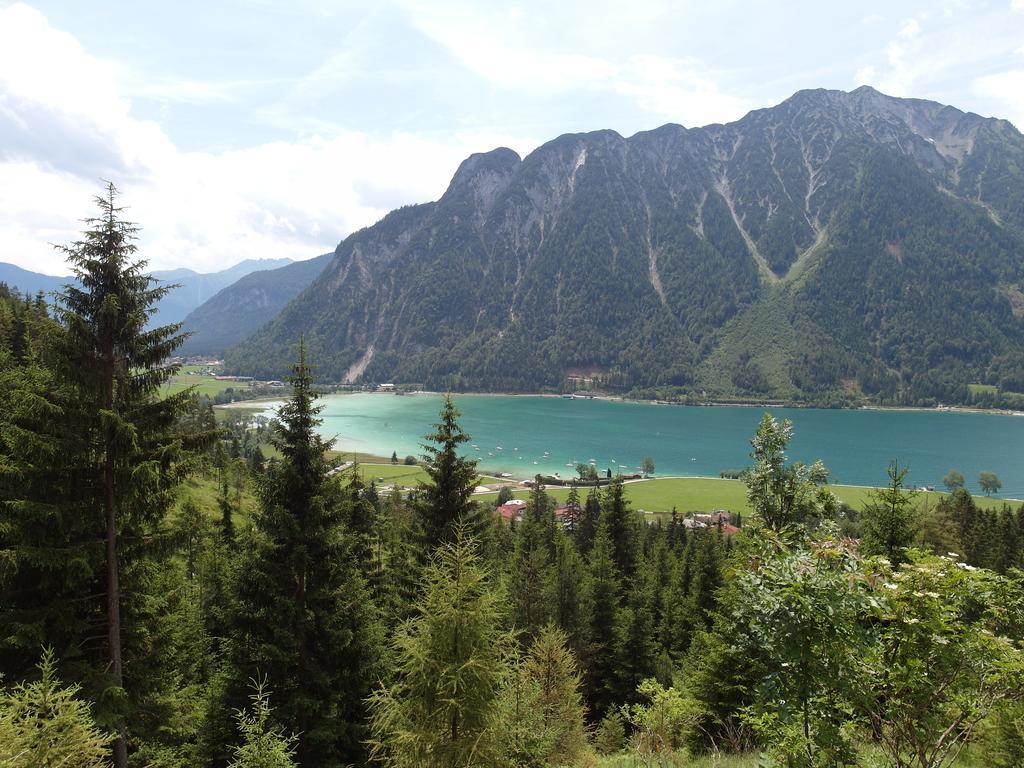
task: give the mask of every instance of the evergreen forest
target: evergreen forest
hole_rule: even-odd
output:
[[[448,397],[418,459],[429,477],[415,492],[383,491],[353,472],[333,472],[332,443],[318,432],[317,359],[300,336],[292,343],[288,396],[273,423],[258,425],[270,448],[224,427],[207,397],[163,390],[177,366],[168,362],[185,339],[178,324],[150,327],[153,306],[173,287],[153,283],[111,184],[78,240],[62,247],[77,279],[53,301],[0,289],[0,765],[12,768],[242,768],[642,766],[1021,766],[1024,753],[1024,508],[982,506],[959,486],[932,506],[920,504],[899,465],[879,466],[879,488],[860,510],[844,506],[829,492],[827,467],[788,457],[793,425],[767,414],[751,425],[750,465],[743,471],[750,511],[697,526],[683,515],[643,516],[629,505],[620,477],[603,487],[576,488],[561,511],[537,482],[520,519],[506,522],[472,495],[479,481],[455,399]]]

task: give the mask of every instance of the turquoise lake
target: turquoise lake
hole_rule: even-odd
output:
[[[646,455],[654,458],[658,475],[718,476],[721,470],[741,468],[749,464],[750,441],[764,409],[755,407],[690,407],[614,401],[525,396],[460,395],[455,398],[463,427],[473,438],[466,452],[480,459],[480,469],[511,472],[521,479],[540,472],[572,475],[571,463],[593,460],[599,471],[634,472]],[[951,468],[960,470],[975,493],[979,471],[994,471],[1003,482],[1002,497],[1024,498],[1024,417],[995,414],[944,412],[801,409],[770,409],[776,417],[792,419],[795,435],[789,450],[790,459],[809,461],[820,457],[831,471],[834,483],[875,486],[885,482],[887,464],[894,459],[910,466],[909,483],[940,487],[943,475]],[[438,395],[365,394],[324,396],[322,433],[336,439],[336,449],[387,455],[421,454],[423,438],[437,418],[442,398]]]

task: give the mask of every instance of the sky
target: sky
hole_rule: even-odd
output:
[[[67,274],[55,245],[73,241],[106,179],[118,185],[129,218],[142,226],[139,254],[155,269],[183,267],[213,272],[248,258],[310,258],[333,249],[341,239],[402,205],[437,200],[466,156],[506,145],[523,155],[563,133],[611,128],[626,136],[670,122],[691,127],[738,119],[749,110],[774,105],[802,88],[850,89],[867,83],[890,95],[931,99],[1024,126],[1024,0],[941,0],[844,3],[659,0],[501,3],[476,0],[317,2],[313,0],[88,0],[23,3],[0,0],[0,260],[49,274]]]

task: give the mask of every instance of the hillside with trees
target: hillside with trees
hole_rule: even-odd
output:
[[[243,341],[273,319],[287,303],[308,287],[330,261],[332,254],[325,254],[315,258],[251,272],[239,278],[190,311],[182,320],[182,330],[189,335],[180,348],[181,353],[187,355],[220,355],[229,347]]]
[[[821,401],[867,398],[886,403],[968,402],[968,383],[991,384],[1011,393],[1024,389],[1021,293],[1024,214],[1019,194],[1024,138],[1009,124],[927,101],[891,98],[865,86],[854,91],[802,91],[775,107],[752,112],[737,122],[691,129],[673,124],[625,138],[609,130],[561,136],[522,158],[504,148],[467,158],[439,201],[400,209],[342,241],[322,275],[269,325],[226,356],[236,371],[274,378],[288,367],[291,340],[303,335],[325,381],[400,381],[453,390],[530,390],[563,388],[572,377],[585,377],[616,391]]]
[[[182,343],[178,325],[146,330],[147,309],[163,295],[135,254],[136,227],[124,220],[111,185],[79,241],[65,247],[81,287],[67,286],[57,307],[0,286],[0,760],[13,768],[70,765],[92,768],[339,768],[349,766],[484,768],[650,765],[889,766],[1020,766],[1024,756],[1024,508],[979,506],[954,470],[946,477],[951,493],[931,505],[905,486],[906,469],[893,462],[862,509],[846,508],[831,492],[824,464],[791,459],[792,424],[765,413],[751,428],[750,465],[743,471],[749,514],[646,515],[631,507],[619,476],[603,487],[575,488],[561,511],[539,481],[512,522],[474,494],[479,479],[455,400],[448,396],[420,456],[427,478],[412,492],[366,485],[359,470],[332,472],[331,441],[321,436],[313,360],[302,342],[296,343],[287,396],[273,421],[245,424],[237,414],[219,426],[209,403],[188,390],[166,397],[159,388],[176,369],[165,362]],[[264,461],[261,437],[274,449]]]

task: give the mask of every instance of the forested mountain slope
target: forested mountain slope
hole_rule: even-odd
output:
[[[183,321],[183,331],[191,334],[180,349],[184,355],[219,355],[227,348],[244,340],[273,319],[288,302],[311,284],[331,259],[334,254],[324,254],[309,260],[289,263],[284,266],[252,272],[221,290],[187,315]]]
[[[776,107],[752,112],[735,123],[692,129],[670,124],[626,139],[608,130],[559,137],[523,158],[504,148],[464,160],[440,201],[400,209],[342,242],[322,275],[263,330],[227,355],[231,367],[258,375],[280,375],[302,334],[323,378],[410,381],[436,388],[531,389],[562,386],[568,376],[586,372],[620,388],[668,386],[720,395],[802,397],[837,391],[949,400],[965,397],[967,382],[987,382],[1024,390],[1024,295],[1021,291],[1024,217],[1024,137],[1009,124],[927,101],[890,98],[866,86],[852,92],[803,90]]]

